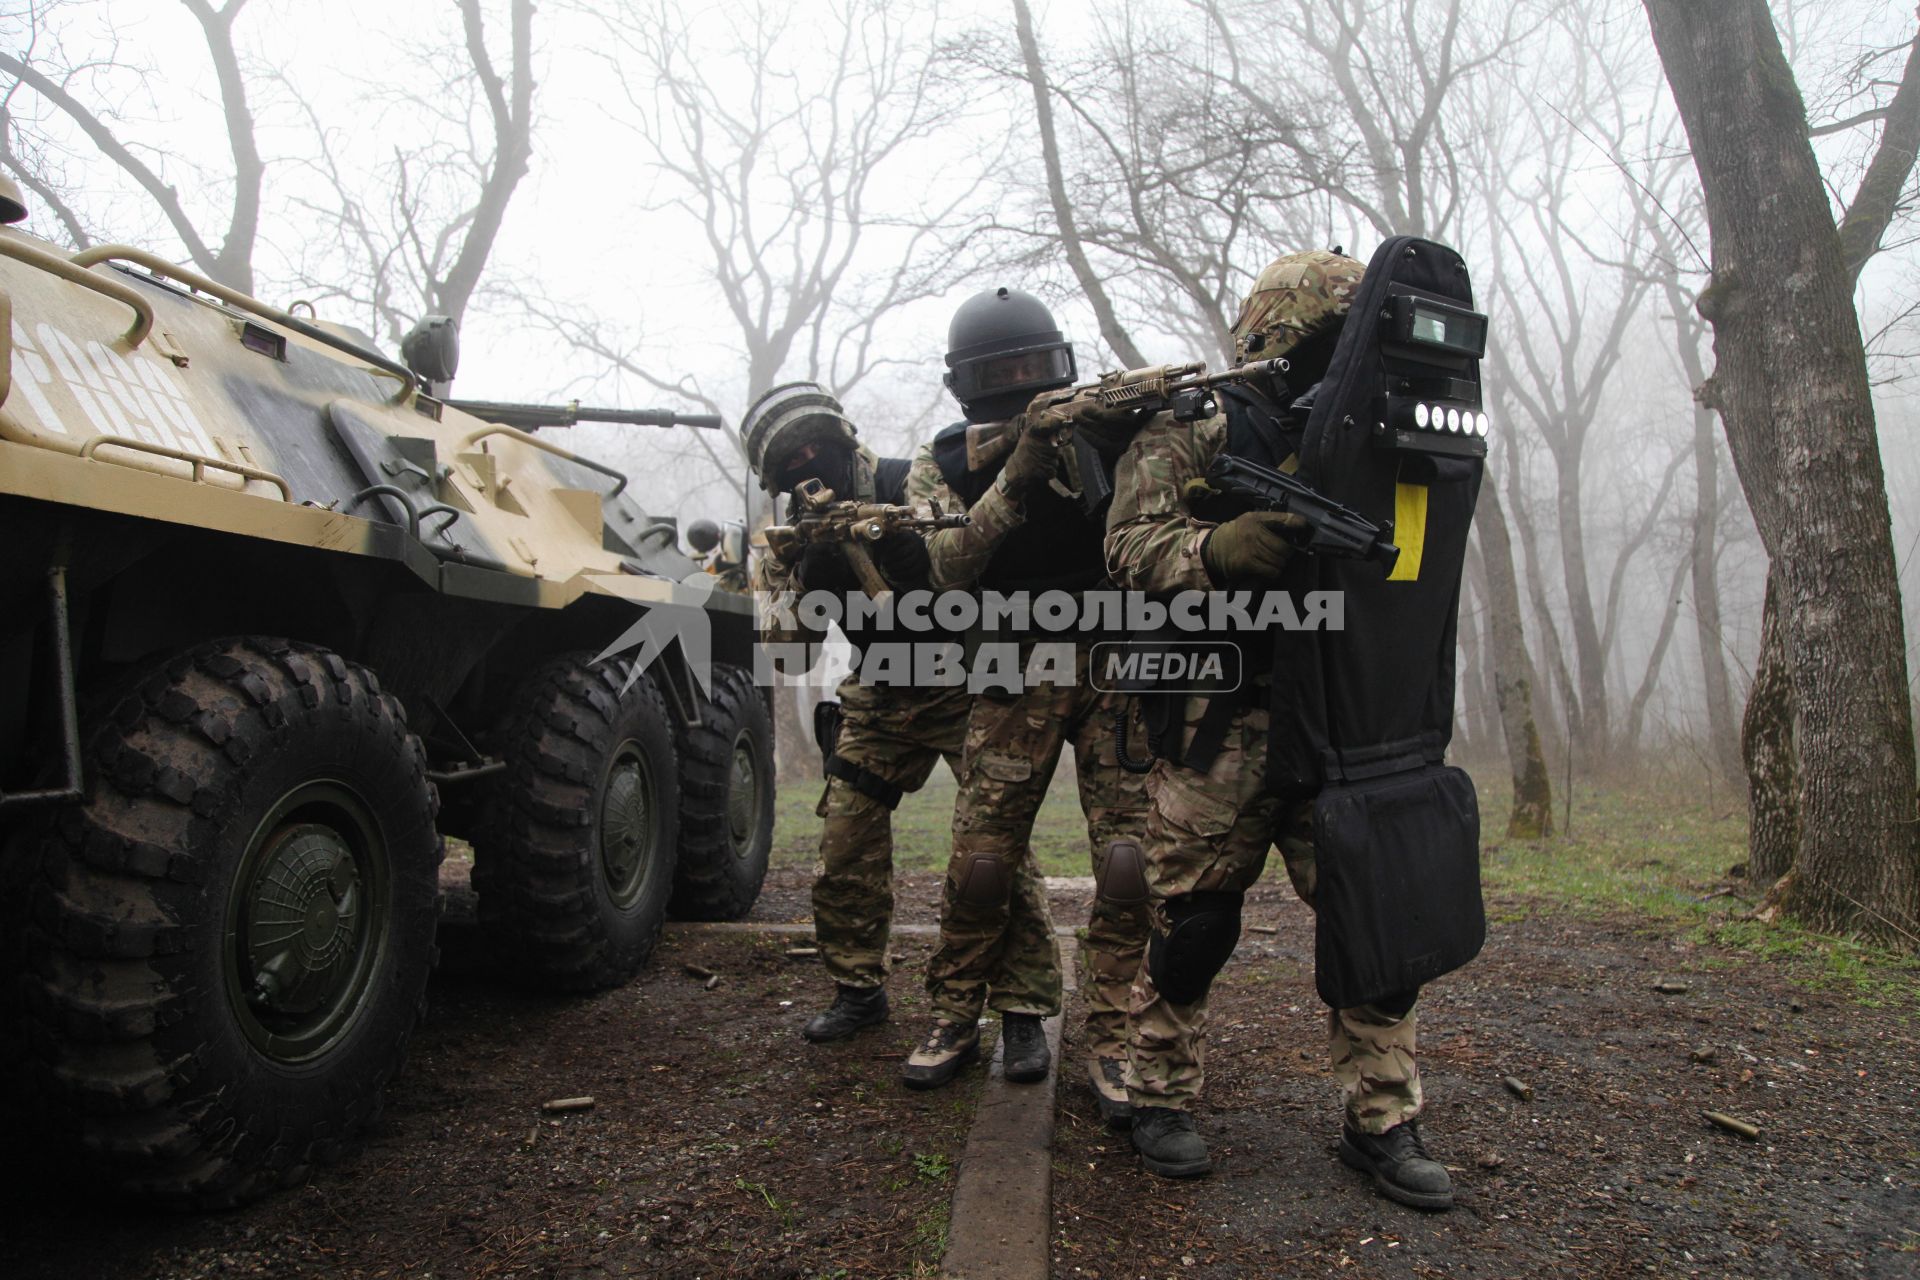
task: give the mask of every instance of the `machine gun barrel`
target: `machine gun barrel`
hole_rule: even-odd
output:
[[[1308,535],[1304,551],[1343,558],[1378,561],[1391,574],[1400,550],[1389,541],[1391,525],[1384,529],[1357,512],[1336,503],[1294,477],[1238,457],[1223,454],[1214,458],[1206,474],[1207,483],[1217,491],[1237,494],[1253,499],[1262,509],[1295,513],[1305,521]]]
[[[687,426],[716,429],[722,425],[719,415],[682,413],[670,410],[630,410],[584,406],[575,401],[559,405],[448,399],[447,404],[481,419],[529,431],[545,427],[568,427],[580,422],[601,422],[660,427]]]

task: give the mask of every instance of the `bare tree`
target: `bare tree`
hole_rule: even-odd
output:
[[[534,135],[533,6],[530,0],[512,0],[507,17],[507,43],[503,56],[491,49],[481,0],[456,0],[463,63],[439,57],[423,63],[402,92],[369,89],[370,99],[389,98],[374,134],[406,138],[371,175],[341,156],[344,130],[329,126],[305,95],[294,92],[319,143],[310,167],[322,178],[326,197],[295,196],[296,203],[335,228],[333,243],[304,245],[294,274],[314,298],[340,297],[366,309],[389,341],[395,341],[425,312],[463,319],[483,279],[514,193],[531,168]],[[355,121],[353,132],[367,131],[366,121]]]
[[[1542,838],[1552,834],[1552,790],[1533,707],[1534,675],[1525,644],[1509,532],[1496,485],[1487,482],[1482,488],[1474,525],[1489,590],[1489,644],[1493,655],[1494,691],[1513,778],[1513,800],[1507,834],[1516,838]]]
[[[1083,295],[1094,312],[1102,337],[1127,367],[1139,367],[1147,363],[1132,338],[1120,322],[1101,278],[1088,259],[1073,202],[1069,198],[1062,169],[1061,153],[1053,119],[1052,97],[1054,90],[1046,75],[1026,0],[1013,0],[1022,63],[1034,103],[1034,115],[1044,163],[1049,207],[1056,224],[1059,242]]]
[[[667,0],[627,0],[605,13],[606,60],[626,98],[628,124],[638,145],[642,212],[695,230],[705,249],[704,268],[742,354],[740,377],[722,388],[660,367],[639,336],[544,303],[535,310],[562,340],[643,385],[734,415],[782,379],[816,380],[846,399],[876,374],[895,365],[924,364],[929,353],[899,351],[888,329],[905,307],[947,293],[968,262],[992,156],[972,154],[956,127],[965,105],[943,78],[936,42],[937,8],[875,0],[849,0],[819,11],[754,0],[695,20]],[[679,443],[705,459],[745,505],[755,497],[737,433],[701,432]],[[781,736],[804,755],[804,735],[791,726]]]
[[[1700,171],[1712,241],[1713,277],[1697,306],[1713,327],[1717,365],[1708,392],[1720,410],[1737,468],[1772,561],[1800,731],[1799,856],[1781,897],[1790,908],[1822,926],[1853,928],[1911,946],[1920,945],[1920,850],[1914,812],[1915,755],[1899,591],[1862,337],[1851,293],[1858,270],[1886,232],[1920,143],[1920,38],[1909,46],[1905,71],[1890,101],[1879,147],[1843,219],[1836,223],[1808,136],[1806,110],[1764,0],[1645,0],[1658,50]],[[1776,281],[1793,280],[1793,306],[1780,306]]]
[[[33,156],[46,154],[43,144],[22,135],[22,121],[13,101],[21,89],[34,94],[76,126],[104,160],[133,182],[183,246],[188,262],[215,280],[248,293],[254,290],[254,252],[260,226],[262,188],[266,165],[258,148],[248,86],[234,40],[234,27],[247,0],[230,0],[218,9],[206,0],[180,0],[201,28],[220,95],[232,163],[224,228],[216,232],[202,225],[167,175],[168,161],[122,136],[110,107],[92,89],[101,74],[118,66],[111,57],[62,65],[37,63],[32,46],[21,55],[0,51],[0,71],[16,80],[5,97],[0,160],[51,208],[78,245],[91,239],[77,211],[61,195],[47,173],[28,163]]]

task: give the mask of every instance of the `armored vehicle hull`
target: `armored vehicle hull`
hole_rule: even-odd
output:
[[[167,1203],[226,1205],[288,1182],[339,1151],[376,1111],[421,1008],[433,955],[443,835],[472,842],[482,929],[510,972],[557,989],[593,989],[627,980],[647,958],[667,911],[710,917],[744,914],[764,872],[771,820],[771,724],[751,680],[751,601],[681,584],[694,571],[669,522],[649,519],[624,493],[625,477],[542,436],[474,417],[426,394],[415,375],[371,349],[129,248],[74,254],[0,227],[0,332],[9,344],[0,393],[0,1091],[47,1155]],[[595,660],[643,618],[704,618],[636,672],[629,656]]]

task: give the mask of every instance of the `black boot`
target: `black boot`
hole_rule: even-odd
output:
[[[1133,1111],[1132,1142],[1150,1172],[1165,1178],[1183,1178],[1200,1176],[1211,1172],[1210,1154],[1190,1112],[1162,1107],[1135,1107]]]
[[[1002,1017],[1003,1059],[1003,1075],[1007,1081],[1017,1083],[1037,1082],[1046,1078],[1051,1066],[1051,1056],[1039,1015],[1008,1013]]]
[[[838,985],[834,1001],[829,1008],[813,1016],[802,1029],[803,1037],[817,1044],[848,1038],[861,1029],[881,1023],[888,1018],[888,1005],[884,989],[880,987],[853,987]]]
[[[1425,1149],[1415,1121],[1406,1121],[1378,1135],[1365,1134],[1349,1124],[1344,1127],[1338,1150],[1341,1160],[1352,1168],[1371,1175],[1377,1190],[1395,1201],[1424,1210],[1443,1211],[1453,1207],[1452,1182],[1446,1168],[1430,1156]]]

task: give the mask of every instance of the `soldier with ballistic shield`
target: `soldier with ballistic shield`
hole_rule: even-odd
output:
[[[1319,715],[1325,749],[1325,700],[1262,638],[1239,637],[1248,670],[1237,693],[1146,698],[1157,759],[1146,783],[1154,804],[1145,835],[1154,937],[1132,994],[1130,1052],[1133,1141],[1149,1171],[1172,1178],[1208,1173],[1210,1154],[1191,1116],[1202,1089],[1208,989],[1238,940],[1240,902],[1277,844],[1299,897],[1320,912],[1321,991],[1328,992],[1327,866],[1316,864],[1316,838],[1324,851],[1329,820],[1315,802],[1327,779],[1299,782],[1322,765],[1270,760],[1270,732]],[[1109,569],[1120,586],[1164,597],[1180,591],[1297,586],[1315,558],[1299,554],[1303,522],[1290,512],[1237,508],[1205,484],[1210,462],[1227,453],[1291,474],[1308,452],[1302,441],[1314,393],[1330,372],[1342,326],[1368,269],[1334,251],[1283,255],[1261,272],[1233,327],[1239,361],[1283,359],[1287,367],[1268,382],[1223,390],[1221,414],[1193,424],[1162,413],[1142,430],[1119,463],[1105,547]],[[1416,983],[1328,1013],[1332,1065],[1346,1108],[1339,1155],[1395,1200],[1425,1209],[1445,1209],[1453,1202],[1450,1175],[1425,1149],[1417,1126],[1423,1096],[1415,1052]],[[1440,643],[1399,669],[1373,672],[1376,681],[1409,683],[1424,697]],[[1404,478],[1418,481],[1423,522],[1428,483],[1439,484],[1432,454],[1401,453]],[[1444,736],[1427,733],[1407,767],[1422,781],[1440,771]],[[1428,598],[1445,617],[1444,655],[1454,652],[1443,581]],[[1408,256],[1440,247],[1403,239],[1391,246]],[[1450,724],[1451,662],[1443,671]],[[1389,470],[1385,498],[1391,512],[1395,486]],[[1371,580],[1382,582],[1382,567],[1368,564]],[[1429,577],[1440,553],[1429,545]],[[1336,764],[1339,751],[1315,753]]]
[[[927,973],[935,1022],[904,1068],[903,1081],[919,1088],[943,1085],[978,1052],[978,1019],[986,1006],[1003,1013],[1004,1077],[1015,1082],[1044,1079],[1052,1063],[1039,1023],[1061,1008],[1061,974],[1044,894],[1035,901],[1024,887],[1039,880],[1027,842],[1064,746],[1072,744],[1098,888],[1081,956],[1089,1007],[1086,1029],[1089,1077],[1104,1116],[1123,1124],[1131,1113],[1125,1085],[1126,1000],[1146,939],[1145,888],[1139,841],[1147,801],[1140,778],[1121,769],[1114,747],[1114,716],[1124,710],[1124,700],[1093,688],[1087,674],[1094,635],[1045,636],[1029,631],[985,637],[1017,653],[1019,672],[1027,672],[1037,643],[1063,639],[1074,667],[1018,689],[986,688],[977,696],[967,730],[938,948]],[[1044,304],[1024,293],[1003,288],[978,294],[959,307],[950,327],[947,385],[966,414],[917,456],[907,484],[911,503],[923,512],[968,512],[970,525],[927,535],[933,587],[1002,593],[1085,592],[1106,584],[1101,548],[1105,508],[1089,511],[1057,439],[1019,416],[1035,393],[1074,382],[1073,353]],[[1095,424],[1082,428],[1082,446],[1098,449],[1097,466],[1109,469],[1126,437]]]

